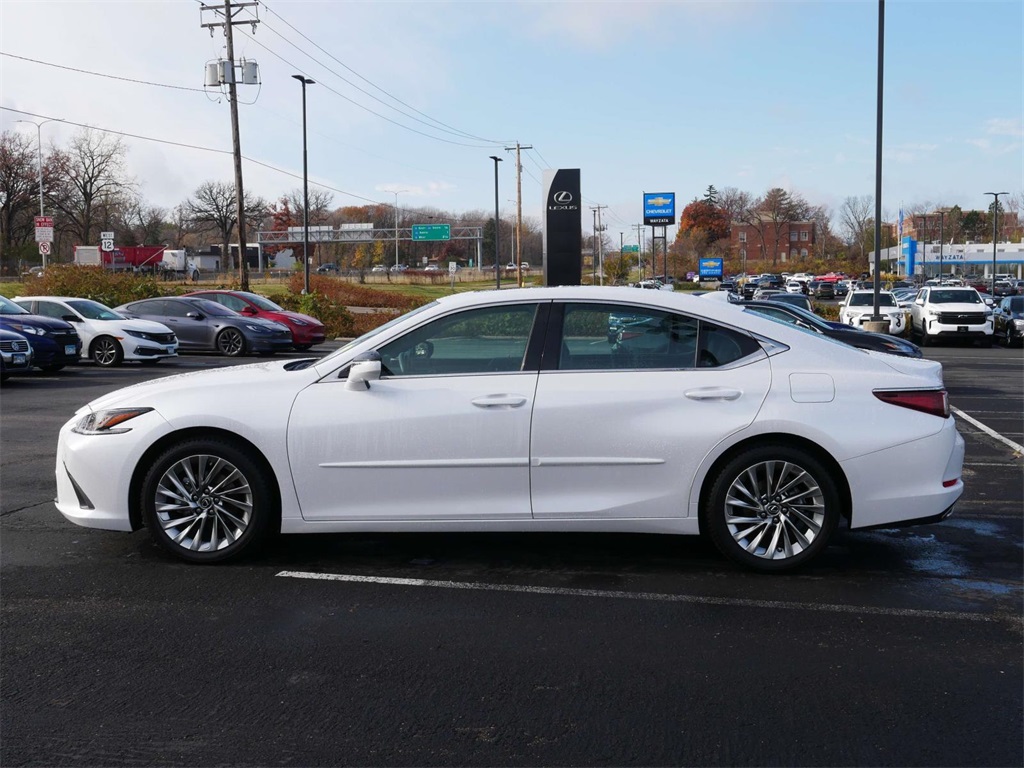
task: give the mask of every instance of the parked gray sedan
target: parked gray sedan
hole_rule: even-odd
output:
[[[241,315],[215,302],[200,298],[178,297],[165,297],[144,300],[121,305],[115,311],[134,317],[164,323],[175,333],[179,341],[179,352],[212,350],[228,356],[238,356],[249,353],[270,354],[291,349],[293,341],[290,330],[281,323]]]

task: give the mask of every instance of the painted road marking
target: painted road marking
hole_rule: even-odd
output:
[[[275,576],[286,578],[432,588],[504,592],[560,596],[624,599],[720,606],[794,610],[835,613],[861,614],[983,622],[1005,622],[1008,617],[974,613],[843,605],[713,597],[656,593],[545,587],[368,576],[341,574],[282,571]]]
[[[950,409],[956,416],[963,419],[976,427],[986,434],[1009,447],[1019,454],[1024,454],[1024,447],[1012,441],[993,430],[989,427],[955,407],[950,406]]]

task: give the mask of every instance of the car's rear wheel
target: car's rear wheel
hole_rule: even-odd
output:
[[[118,341],[112,337],[106,336],[100,336],[95,339],[91,346],[90,355],[97,366],[110,367],[121,365],[123,359],[123,351]]]
[[[828,471],[812,454],[800,448],[783,446],[763,446],[746,450],[728,462],[714,477],[701,523],[719,550],[728,558],[751,569],[768,572],[778,572],[798,567],[814,557],[826,547],[840,517],[840,503],[838,490]]]
[[[305,351],[310,349],[314,345],[310,344],[297,344],[292,347],[297,351]]]
[[[216,338],[216,345],[219,352],[224,355],[233,357],[242,355],[245,351],[245,340],[241,332],[234,328],[226,328],[220,332]]]
[[[199,563],[222,562],[256,550],[267,538],[274,511],[272,507],[274,496],[257,462],[243,450],[223,440],[196,438],[173,446],[157,457],[142,482],[141,503],[146,522],[156,543],[171,554],[183,560]]]

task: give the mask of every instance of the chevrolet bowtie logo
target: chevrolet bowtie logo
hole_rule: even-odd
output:
[[[648,205],[661,207],[668,205],[673,201],[669,198],[663,197],[657,197],[649,198],[647,202]]]

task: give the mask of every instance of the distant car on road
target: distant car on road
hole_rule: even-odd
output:
[[[324,263],[317,267],[315,271],[319,274],[340,274],[340,269],[337,263]]]
[[[926,286],[920,291],[911,307],[911,333],[919,335],[921,347],[941,339],[955,339],[980,340],[984,346],[990,346],[993,338],[993,313],[985,299],[976,289],[968,287],[938,287]]]
[[[809,293],[818,299],[822,299],[826,300],[835,298],[835,286],[833,281],[813,280],[808,287]]]

